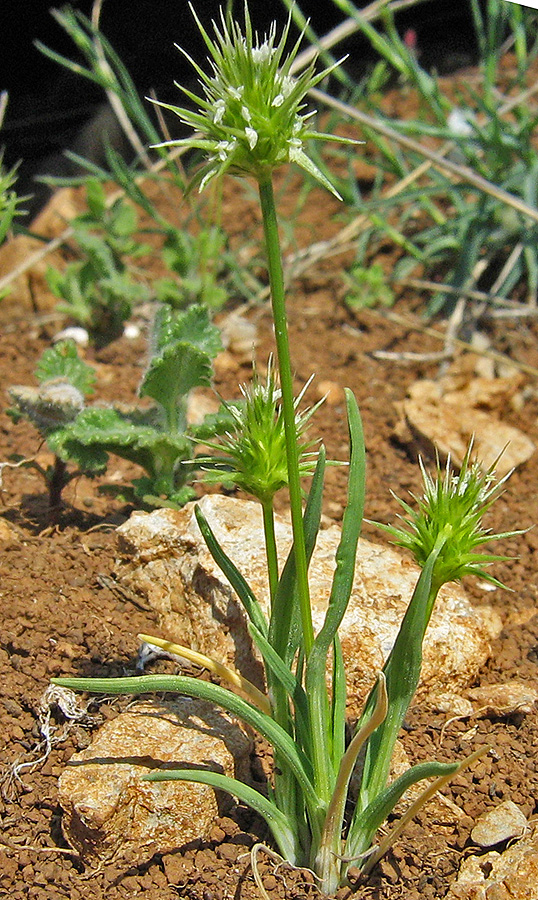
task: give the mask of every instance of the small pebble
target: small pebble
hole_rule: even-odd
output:
[[[123,336],[129,340],[133,340],[137,339],[140,335],[141,331],[139,326],[134,323],[127,323],[124,328]]]
[[[327,405],[333,406],[345,401],[345,395],[342,386],[336,382],[329,380],[323,380],[315,384],[315,391],[317,399],[324,399]]]
[[[526,817],[515,803],[509,800],[483,814],[478,820],[471,832],[473,842],[484,848],[492,847],[513,838],[521,838],[528,829],[528,823]]]
[[[470,701],[456,694],[448,693],[440,693],[432,697],[432,705],[435,709],[452,717],[470,717],[473,713],[473,707]]]
[[[517,713],[526,714],[532,712],[538,698],[538,691],[529,685],[514,681],[501,684],[485,685],[479,688],[473,689],[468,692],[469,699],[479,706],[478,712],[485,717],[489,715],[500,717]]]
[[[79,326],[69,326],[57,333],[53,338],[53,343],[54,343],[64,340],[73,340],[78,346],[87,346],[89,343],[89,334],[87,330]]]

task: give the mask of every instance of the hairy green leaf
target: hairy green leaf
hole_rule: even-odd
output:
[[[52,348],[48,348],[43,352],[35,371],[37,379],[42,383],[55,379],[62,379],[67,381],[85,395],[91,394],[96,380],[95,370],[81,359],[78,354],[76,345],[74,341],[59,341]]]

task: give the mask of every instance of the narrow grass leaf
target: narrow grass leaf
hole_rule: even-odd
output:
[[[297,650],[297,638],[298,606],[296,596],[296,574],[294,549],[292,545],[281,574],[274,602],[268,636],[269,641],[285,662],[290,664]],[[325,448],[320,446],[315,470],[303,517],[307,563],[310,561],[315,545],[320,526],[323,494],[323,488],[326,459]]]
[[[394,644],[383,670],[386,678],[389,707],[388,713],[383,723],[372,736],[367,745],[360,793],[350,831],[350,837],[353,842],[354,832],[362,812],[385,787],[394,746],[400,728],[420,678],[422,659],[422,642],[431,611],[432,572],[440,551],[437,547],[429,556],[423,568]],[[377,689],[375,687],[366,704],[360,723],[367,717],[376,701]]]
[[[317,788],[322,796],[328,801],[334,783],[334,774],[329,771],[327,761],[332,755],[330,728],[332,717],[329,705],[325,680],[327,657],[347,607],[353,585],[357,544],[362,524],[365,489],[365,452],[362,425],[357,403],[351,391],[346,390],[350,444],[350,461],[349,468],[348,501],[343,519],[341,538],[336,554],[336,566],[327,610],[323,626],[315,639],[313,647],[306,663],[306,689],[310,704],[312,721],[314,730],[313,737],[314,767]]]
[[[257,812],[267,823],[275,839],[284,858],[293,864],[297,857],[297,850],[293,826],[281,810],[273,803],[252,787],[233,778],[205,769],[169,769],[155,771],[145,776],[142,780],[152,782],[179,781],[192,782],[206,784],[218,790],[224,791],[234,796]]]
[[[231,559],[223,550],[198,504],[195,508],[196,520],[209,551],[214,560],[237,594],[250,620],[262,635],[266,635],[268,631],[268,622],[258,600],[245,579]]]
[[[265,737],[286,762],[300,784],[310,807],[314,811],[318,809],[319,802],[310,777],[310,763],[303,753],[295,745],[291,737],[271,718],[249,703],[228,690],[217,685],[187,676],[147,675],[121,678],[67,678],[52,679],[52,682],[68,689],[107,694],[142,694],[159,692],[172,692],[213,702],[252,727]]]

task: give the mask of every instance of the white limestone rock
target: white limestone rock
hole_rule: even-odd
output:
[[[474,442],[474,454],[482,463],[485,469],[496,462],[496,474],[501,477],[528,460],[535,451],[535,445],[527,435],[502,420],[502,412],[490,404],[491,394],[495,395],[495,391],[505,399],[505,406],[510,402],[513,379],[496,379],[490,380],[477,378],[465,385],[453,390],[448,383],[421,380],[416,382],[410,387],[409,395],[400,406],[403,416],[413,435],[420,445],[426,445],[430,451],[433,446],[444,460],[448,455],[454,465],[460,468],[471,438]]]
[[[533,833],[514,844],[502,853],[494,851],[480,855],[474,855],[465,859],[461,865],[457,881],[452,885],[447,895],[447,900],[538,900],[538,832],[535,827]]]
[[[243,780],[248,779],[250,742],[243,730],[224,713],[207,702],[180,697],[175,702],[147,701],[138,703],[102,726],[87,749],[73,755],[59,782],[59,799],[64,812],[62,826],[66,840],[86,861],[95,864],[113,859],[141,865],[156,853],[163,854],[172,851],[192,840],[207,837],[216,817],[223,813],[231,799],[205,785],[176,781],[153,783],[142,781],[142,776],[157,768],[204,767]]]
[[[193,503],[178,511],[163,509],[150,513],[136,512],[118,529],[121,557],[115,570],[124,583],[139,594],[159,613],[160,635],[231,664],[259,685],[261,674],[245,625],[245,616],[233,590],[209,554],[195,520]],[[340,633],[347,673],[350,714],[357,713],[392,645],[419,574],[418,566],[395,551],[360,539],[354,590]],[[425,639],[422,681],[418,696],[441,691],[457,692],[462,686],[467,686],[490,653],[490,641],[501,632],[501,620],[490,607],[473,608],[460,585],[448,585],[442,589]],[[199,504],[226,553],[231,557],[264,607],[269,605],[260,507],[257,503],[216,495],[205,495]],[[335,524],[320,533],[310,569],[314,628],[320,629],[329,595],[340,531]],[[291,525],[279,515],[276,520],[276,534],[281,564],[291,545]]]

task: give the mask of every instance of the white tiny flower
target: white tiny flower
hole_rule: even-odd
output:
[[[281,91],[285,99],[291,94],[295,84],[295,80],[292,76],[286,75],[281,78]]]
[[[235,150],[237,143],[235,139],[231,141],[222,141],[218,142],[217,147],[217,151],[220,161],[224,162],[231,154]]]
[[[254,62],[258,64],[262,64],[269,60],[273,52],[273,49],[266,40],[261,46],[252,48],[252,58]]]
[[[278,93],[273,100],[271,105],[278,108],[279,107],[283,104],[284,100],[285,99],[283,93]]]
[[[241,113],[246,122],[250,124],[251,120],[251,115],[250,111],[247,106],[243,105],[241,109]]]
[[[244,86],[242,85],[238,87],[231,85],[228,87],[228,91],[231,97],[236,100],[240,100],[243,94],[244,90]]]
[[[255,147],[258,141],[258,134],[255,129],[249,127],[245,127],[245,132],[251,151]]]
[[[215,104],[215,108],[213,116],[213,122],[218,125],[222,122],[226,108],[225,100],[221,99],[218,99]]]
[[[295,161],[299,158],[302,153],[303,144],[301,140],[297,138],[293,138],[288,141],[289,150],[288,157],[291,162]]]

